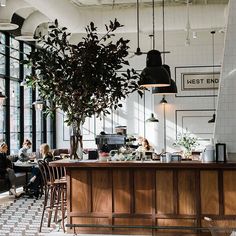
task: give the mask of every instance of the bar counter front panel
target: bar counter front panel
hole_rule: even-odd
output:
[[[51,162],[50,165],[66,167],[68,187],[67,192],[67,220],[68,224],[86,224],[146,226],[150,225],[157,226],[182,226],[205,227],[207,226],[203,219],[206,216],[211,217],[217,221],[218,226],[236,227],[236,163],[204,163],[191,161],[166,163],[154,162],[110,162],[88,161],[69,161],[63,160],[61,161]],[[112,233],[129,234],[152,234],[153,230],[136,228],[132,229],[110,228],[78,227],[76,231],[80,233],[98,233],[107,234]]]

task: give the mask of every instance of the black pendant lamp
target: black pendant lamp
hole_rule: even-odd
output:
[[[146,122],[158,122],[160,121],[156,118],[155,118],[153,113],[151,113],[151,117],[146,120]]]
[[[150,119],[149,117],[146,121],[147,122],[159,122],[159,121],[156,117],[155,119],[154,113],[151,113]],[[151,93],[151,106],[154,111],[153,100],[153,96]]]
[[[154,8],[154,0],[152,0],[153,30],[153,50],[151,50],[147,53],[146,64],[146,68],[142,71],[140,81],[139,83],[141,87],[151,88],[154,87],[165,87],[170,85],[170,78],[168,73],[164,67],[162,65],[161,53],[157,50],[155,50],[155,29]]]
[[[213,64],[212,69],[213,85],[213,101],[214,113],[212,117],[208,122],[209,123],[215,123],[216,118],[215,109],[215,87],[214,72],[214,39],[215,31],[211,31],[212,37],[212,54]]]
[[[165,100],[165,95],[163,95],[162,100],[159,102],[162,104],[167,104],[168,103],[166,99]]]
[[[158,87],[152,88],[152,94],[159,95],[157,94],[161,95],[166,94],[164,95],[175,94],[178,92],[176,84],[174,80],[170,78],[172,77],[171,76],[170,67],[168,65],[164,64],[163,67],[165,68],[169,75],[170,79],[170,86],[164,87]]]

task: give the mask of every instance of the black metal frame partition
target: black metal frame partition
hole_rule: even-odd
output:
[[[5,142],[8,144],[9,148],[8,152],[11,153],[10,138],[10,96],[11,98],[10,89],[10,80],[11,82],[10,73],[10,39],[11,35],[8,33],[6,33],[0,32],[5,35],[5,74],[1,77],[5,79],[5,94],[8,98],[5,102],[5,133],[4,131],[5,137]],[[19,136],[20,146],[23,142],[24,138],[24,87],[20,86],[19,98],[20,102],[19,106],[20,110],[20,128],[19,132],[20,138]],[[36,152],[36,113],[34,107],[32,107],[32,150]],[[51,148],[56,148],[56,120],[54,119],[51,125],[52,135],[51,139],[52,141],[50,144]],[[42,143],[47,143],[47,120],[44,116],[43,120],[43,124],[42,128],[43,136]],[[19,84],[23,80],[24,76],[24,65],[20,63],[19,68],[19,76],[18,80]],[[23,50],[24,52],[24,43],[20,41],[19,44],[19,61],[23,60],[24,55]],[[32,101],[36,101],[36,92],[32,89]],[[33,51],[35,47],[31,45]]]

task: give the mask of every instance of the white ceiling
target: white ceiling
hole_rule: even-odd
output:
[[[95,23],[101,33],[107,23],[115,18],[125,25],[118,33],[125,33],[136,34],[137,30],[137,25],[136,10],[137,0],[7,0],[7,7],[0,7],[0,22],[3,15],[5,15],[3,19],[9,18],[10,22],[13,13],[16,13],[26,20],[22,28],[27,35],[34,33],[38,25],[58,19],[61,26],[65,26],[70,30],[72,34],[80,34],[85,32],[84,28],[91,20]],[[227,16],[227,10],[228,0],[189,0],[190,4],[190,10],[189,14],[191,30],[198,31],[202,31],[212,29],[224,29],[226,24]],[[185,31],[187,20],[186,5],[187,0],[165,0],[165,31]],[[139,0],[140,6],[140,34],[149,35],[152,31],[152,0]],[[162,0],[154,0],[155,4],[155,31],[162,31]]]
[[[126,7],[129,6],[136,5],[137,1],[138,0],[71,0],[71,2],[72,2],[78,6],[82,7],[85,6],[110,6],[117,7],[117,6],[121,7],[122,6]],[[200,5],[203,4],[227,4],[229,0],[189,0],[189,4],[190,3],[195,5],[196,4]],[[164,3],[167,5],[185,5],[187,1],[188,0],[164,0]],[[153,1],[149,0],[139,0],[140,5],[151,5]],[[155,5],[160,5],[162,4],[162,0],[154,0]]]

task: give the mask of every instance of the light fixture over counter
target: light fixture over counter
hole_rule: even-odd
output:
[[[167,95],[176,94],[178,92],[176,84],[174,80],[170,78],[172,77],[171,76],[170,67],[168,65],[164,64],[163,67],[165,68],[169,75],[170,79],[170,86],[164,87],[156,87],[152,89],[152,94],[157,95],[163,95],[163,94]]]
[[[153,50],[151,50],[147,53],[146,64],[146,68],[142,71],[141,75],[140,84],[141,87],[151,88],[156,87],[163,87],[170,86],[171,81],[168,73],[164,67],[162,65],[161,53],[157,50],[155,50],[155,23],[154,4],[154,0],[152,0],[152,14],[153,34]],[[164,49],[162,53],[165,53]]]
[[[212,39],[212,62],[213,60],[212,68],[212,72],[213,88],[213,103],[214,113],[212,117],[208,122],[209,123],[215,123],[216,118],[215,109],[215,77],[214,72],[215,74],[214,69],[214,37],[216,32],[215,31],[211,31]]]
[[[159,120],[158,119],[154,117],[154,113],[151,113],[151,117],[146,120],[146,122],[159,122]]]

